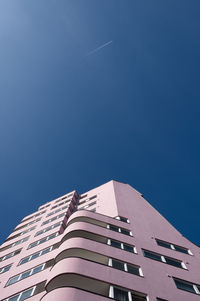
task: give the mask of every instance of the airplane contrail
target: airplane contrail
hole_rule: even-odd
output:
[[[108,42],[103,44],[103,45],[100,46],[89,52],[87,55],[88,56],[97,52],[103,48],[107,46],[113,42],[112,40]]]

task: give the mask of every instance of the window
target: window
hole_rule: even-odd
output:
[[[116,232],[123,233],[121,234],[132,236],[132,232],[126,229],[112,225],[109,225],[108,223],[107,228],[109,229]]]
[[[55,228],[60,226],[62,223],[63,222],[58,222],[60,223],[57,223],[51,226],[39,231],[34,235],[37,236],[51,230]]]
[[[44,206],[39,209],[39,210],[43,210],[43,209],[48,207],[52,204],[48,204]]]
[[[129,296],[128,291],[125,291],[118,288],[114,288],[114,299],[122,301],[128,301],[130,300]]]
[[[124,271],[125,270],[124,267],[124,263],[118,260],[112,259],[111,260],[111,266],[116,269]]]
[[[139,293],[132,292],[121,288],[117,287],[110,286],[109,295],[109,297],[119,301],[145,301],[148,299],[143,294]]]
[[[9,271],[12,265],[11,263],[10,265],[8,265],[4,267],[0,268],[0,274],[1,274],[8,271],[8,269]]]
[[[93,199],[98,197],[97,196],[96,194],[95,196],[93,196],[89,198],[78,203],[78,205],[80,205],[84,203],[88,202]],[[85,196],[82,197],[80,198],[83,198]],[[88,195],[84,195],[86,196]]]
[[[115,259],[111,259],[110,257],[108,264],[110,266],[116,269],[124,271],[135,275],[142,276],[143,276],[142,272],[140,268],[140,267],[132,265],[133,264],[126,263]]]
[[[67,205],[63,207],[53,211],[48,214],[47,217],[57,213],[65,209],[69,208],[69,205]]]
[[[33,224],[34,223],[35,223],[41,220],[41,218],[39,218],[35,220],[26,224],[16,228],[16,229],[12,232],[17,231],[22,228],[26,227]]]
[[[56,237],[56,235],[57,237],[59,233],[58,232],[51,234],[51,235],[44,238],[42,238],[42,239],[32,243],[28,246],[28,250],[29,249],[45,242]]]
[[[63,202],[59,204],[52,207],[51,210],[56,208],[62,205],[71,201],[71,199],[69,200],[63,201]]]
[[[154,260],[162,262],[179,268],[187,269],[184,263],[183,262],[176,259],[175,259],[165,256],[149,251],[145,250],[143,250],[143,252],[144,256]]]
[[[30,238],[28,237],[25,238],[20,240],[15,242],[15,243],[8,245],[0,249],[0,253],[1,252],[12,247],[13,247],[26,241]]]
[[[183,280],[174,278],[174,282],[175,282],[177,288],[182,290],[196,294],[200,294],[200,285],[197,285]]]
[[[117,219],[123,222],[130,223],[128,219],[124,217],[118,216],[114,219]]]
[[[187,254],[192,255],[191,251],[188,249],[174,244],[167,242],[157,239],[156,240],[156,241],[159,246],[174,250],[178,251],[179,252]]]
[[[12,257],[19,254],[21,251],[21,249],[17,250],[4,256],[0,258],[0,261],[3,261]]]
[[[9,279],[6,285],[7,286],[11,285],[30,276],[42,271],[46,268],[50,266],[48,263],[42,263],[44,264],[40,264],[40,265],[26,271]]]
[[[55,203],[60,202],[62,200],[70,197],[73,196],[74,193],[70,193],[72,194],[69,194],[63,197],[58,199]]]
[[[154,260],[161,261],[162,261],[161,255],[159,255],[155,253],[150,252],[145,250],[143,250],[143,252],[144,256]]]
[[[53,246],[49,247],[38,252],[31,255],[20,260],[19,265],[23,264],[27,262],[35,259],[36,258],[48,253],[49,252],[53,249]]]
[[[80,199],[87,197],[87,194],[83,195],[82,196],[81,194]]]
[[[66,215],[66,213],[62,213],[62,214],[56,216],[43,222],[42,225],[42,226],[51,222],[57,219],[61,218],[61,217]]]
[[[108,239],[107,244],[116,248],[122,249],[129,252],[136,253],[136,251],[135,247],[132,246],[125,243],[123,243],[116,241],[112,239]]]
[[[21,221],[22,224],[23,222],[36,217],[41,215],[47,211],[43,211],[41,212],[40,212],[31,216],[31,217],[26,218]]]
[[[32,296],[33,296],[36,286],[33,287],[23,292],[19,293],[18,294],[11,297],[3,300],[4,301],[22,301]]]
[[[15,238],[19,236],[21,236],[35,229],[37,227],[32,227],[20,233],[6,239],[6,242]]]
[[[79,210],[87,209],[88,208],[96,204],[96,201],[95,201],[91,203],[86,205],[83,207],[79,208]]]

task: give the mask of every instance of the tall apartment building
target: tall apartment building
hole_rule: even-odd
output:
[[[106,301],[110,300],[129,301],[195,301],[200,300],[200,251],[198,247],[185,238],[145,200],[140,193],[127,184],[111,181],[105,184],[80,195],[75,191],[42,205],[37,211],[23,219],[1,246],[0,251],[0,300],[7,301],[21,301],[26,299],[30,301]]]

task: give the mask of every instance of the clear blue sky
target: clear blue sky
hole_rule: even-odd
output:
[[[40,204],[75,189],[82,193],[111,179],[129,183],[142,193],[149,202],[155,207],[186,237],[199,245],[199,224],[200,198],[199,194],[200,144],[199,140],[200,128],[200,83],[200,0],[170,0],[42,0],[0,0],[0,186],[1,207],[0,214],[1,243],[24,216],[36,211]],[[110,41],[114,41],[97,51],[92,51]]]

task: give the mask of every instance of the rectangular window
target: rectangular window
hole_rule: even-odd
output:
[[[37,227],[35,226],[33,227],[32,227],[22,232],[11,237],[7,238],[5,242],[6,242],[13,239],[19,237],[17,236],[21,236],[35,229]]]
[[[165,242],[158,240],[157,239],[157,244],[160,246],[171,249],[171,247],[170,243]]]
[[[0,261],[3,261],[12,257],[19,254],[21,251],[21,249],[17,250],[4,256],[0,258]]]
[[[128,301],[130,300],[129,296],[128,291],[127,291],[114,287],[114,299],[121,301]]]
[[[114,259],[110,258],[108,262],[108,265],[116,269],[124,271],[138,276],[143,276],[141,269],[137,266],[135,266],[131,264],[127,263]]]
[[[109,293],[109,297],[119,301],[147,301],[147,299],[143,294],[139,293],[132,292],[121,288],[117,287],[110,286]]]
[[[143,252],[144,256],[157,261],[161,261],[162,262],[179,268],[183,268],[186,269],[186,268],[182,261],[180,261],[170,257],[164,256],[163,255],[152,252],[151,251],[143,250]]]
[[[128,230],[123,228],[108,224],[107,227],[109,229],[116,232],[123,233],[121,234],[132,236],[131,232]]]
[[[131,265],[132,264],[127,264],[127,272],[135,275],[141,276],[139,267]]]
[[[109,225],[109,229],[116,232],[119,232],[119,228],[115,226],[111,225]]]
[[[121,243],[113,240],[109,240],[111,241],[111,244],[109,244],[113,247],[121,249]]]
[[[119,270],[123,270],[124,271],[125,270],[124,265],[124,263],[118,260],[112,259],[112,267]]]
[[[7,286],[11,285],[19,281],[31,276],[44,270],[46,268],[51,266],[47,263],[42,263],[44,264],[40,264],[40,265],[26,271],[9,279],[6,285]],[[52,260],[51,263],[52,265]]]
[[[30,255],[29,256],[24,258],[20,260],[19,265],[23,264],[27,262],[35,259],[36,258],[48,253],[49,252],[53,249],[53,246],[49,247],[38,252]]]
[[[156,240],[156,241],[159,246],[174,250],[182,253],[189,254],[191,255],[190,249],[189,251],[188,249],[174,244],[167,242],[157,239]]]
[[[42,226],[51,222],[62,217],[66,215],[66,213],[62,213],[62,214],[56,216],[50,219],[43,222],[41,226]]]
[[[1,252],[5,250],[20,244],[28,240],[29,238],[30,237],[25,237],[25,238],[15,242],[15,243],[8,245],[0,249],[0,253]]]
[[[22,226],[16,228],[13,232],[20,230],[20,229],[31,225],[41,220],[41,218],[39,218],[37,219]]]
[[[47,217],[55,214],[65,209],[69,208],[69,206],[67,205],[63,207],[53,211],[48,214]]]
[[[0,274],[1,274],[8,271],[8,269],[9,271],[12,265],[11,263],[10,265],[8,265],[4,267],[0,268]]]
[[[91,203],[84,206],[85,207],[83,207],[79,209],[86,209],[96,204],[96,201],[95,201]]]
[[[154,260],[161,261],[162,261],[161,256],[161,255],[155,253],[145,250],[143,250],[143,252],[144,256]]]
[[[118,216],[114,219],[117,219],[121,221],[126,223],[130,223],[128,219],[124,217]]]
[[[28,247],[28,249],[29,249],[45,242],[56,237],[59,233],[60,232],[58,232],[51,234],[51,235],[44,238],[35,242],[31,243]]]
[[[123,249],[126,251],[135,253],[135,251],[133,247],[134,246],[131,246],[127,244],[123,243]]]
[[[176,285],[178,289],[184,290],[185,291],[197,294],[198,290],[197,286],[196,285],[189,282],[187,282],[183,280],[178,279],[174,279]]]
[[[64,199],[68,198],[72,196],[73,196],[74,193],[72,193],[70,194],[65,196],[57,200],[55,203],[57,203]]]
[[[135,248],[132,246],[125,243],[121,243],[117,241],[110,239],[108,239],[108,244],[112,246],[113,247],[117,248],[122,249],[129,252],[136,253]]]
[[[41,283],[40,283],[26,290],[16,294],[16,295],[9,297],[1,301],[22,301],[30,297],[35,295],[36,294],[41,292],[44,291],[44,282],[43,282]]]
[[[57,223],[51,226],[39,231],[34,235],[37,236],[41,234],[45,233],[55,228],[60,226],[62,223],[63,222],[58,222],[60,223]]]
[[[51,210],[63,205],[63,204],[67,203],[71,201],[71,199],[64,201],[63,202],[56,205],[51,208]]]
[[[165,256],[164,258],[165,258],[167,264],[172,265],[176,267],[182,268],[182,266],[181,261],[176,260]]]

